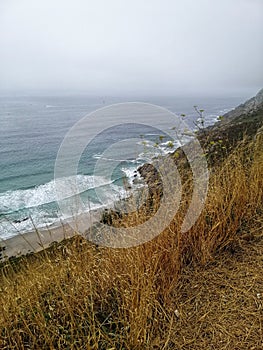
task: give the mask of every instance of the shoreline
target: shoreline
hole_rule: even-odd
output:
[[[97,209],[90,210],[89,212],[81,214],[76,218],[68,219],[57,224],[53,223],[50,227],[42,228],[37,228],[33,230],[17,234],[12,237],[4,239],[0,239],[0,261],[5,261],[12,257],[17,257],[31,253],[36,253],[49,247],[54,242],[58,242],[72,237],[77,234],[84,235],[86,231],[96,223],[100,221],[103,213],[106,209],[110,209],[115,206],[116,202],[115,201],[111,207],[104,207]],[[243,109],[246,104],[251,104],[255,98],[252,99],[225,114],[226,117],[224,121],[219,124],[216,121],[213,125],[206,128],[210,133],[215,130],[222,132],[222,129],[229,127],[231,119],[229,116],[238,114],[237,117],[241,117]],[[172,154],[176,151],[174,150],[166,154]],[[263,93],[261,91],[258,95]],[[179,149],[180,147],[175,148]]]
[[[54,242],[58,242],[72,237],[78,234],[83,236],[87,230],[93,226],[93,225],[101,220],[102,214],[105,208],[100,209],[96,209],[86,213],[81,214],[74,219],[66,220],[58,225],[45,228],[37,228],[33,230],[18,234],[9,238],[0,240],[0,261],[5,261],[13,257],[18,257],[32,253],[36,253],[49,247]]]
[[[48,227],[36,227],[35,229],[19,233],[9,238],[4,239],[0,237],[0,263],[8,260],[13,257],[18,258],[25,255],[38,252],[46,249],[50,247],[52,243],[58,243],[65,239],[69,239],[76,235],[81,235],[87,239],[87,231],[100,222],[103,218],[103,214],[111,211],[112,210],[119,210],[118,206],[124,204],[127,198],[123,198],[113,202],[109,205],[100,207],[80,214],[77,217],[65,219],[52,224]]]
[[[101,220],[104,213],[113,209],[118,211],[118,205],[126,202],[127,198],[123,198],[112,202],[111,205],[101,207],[79,214],[76,218],[66,219],[63,221],[53,223],[48,227],[37,227],[33,230],[23,232],[6,239],[0,238],[0,262],[4,262],[13,257],[18,258],[25,255],[38,252],[46,249],[50,247],[52,243],[58,243],[65,239],[69,239],[76,235],[81,235],[86,238],[85,235],[88,230]],[[146,162],[139,166],[136,170],[145,181],[145,176],[142,175],[140,169],[150,164]],[[180,146],[168,151],[162,156],[166,157],[172,154],[181,148]],[[189,139],[186,143],[191,142]],[[153,156],[152,160],[154,160]]]

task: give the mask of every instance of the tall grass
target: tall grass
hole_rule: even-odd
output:
[[[1,302],[0,322],[1,328],[0,339],[1,349],[166,349],[171,348],[172,331],[177,321],[177,305],[173,295],[179,283],[183,267],[187,265],[203,265],[215,259],[222,251],[242,245],[242,236],[255,234],[256,221],[262,216],[263,182],[262,176],[263,170],[262,134],[252,142],[243,142],[219,165],[214,167],[211,171],[209,191],[205,207],[196,224],[186,233],[182,234],[180,228],[190,198],[188,194],[189,184],[186,180],[183,187],[185,191],[180,210],[165,231],[153,240],[140,246],[126,249],[113,249],[94,246],[78,236],[64,242],[56,247],[23,259],[17,267],[10,264],[2,268],[0,280]],[[136,215],[126,217],[124,225],[131,226],[143,219],[143,211]]]

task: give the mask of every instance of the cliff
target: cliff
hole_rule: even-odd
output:
[[[205,129],[198,131],[197,137],[202,147],[208,163],[208,167],[212,168],[217,165],[229,155],[234,148],[242,141],[245,142],[250,140],[256,136],[256,134],[263,131],[263,89],[261,89],[256,96],[248,100],[234,109],[223,115],[222,119],[213,125]],[[152,165],[148,164],[143,164],[138,170],[141,175],[145,180],[150,189],[152,194],[155,190],[160,191],[161,185],[156,171]],[[181,176],[186,180],[188,176],[186,170],[190,168],[187,165],[187,160],[182,149],[178,148],[174,153],[167,155],[173,158],[179,171]]]
[[[252,98],[248,100],[244,103],[240,105],[233,110],[230,111],[224,115],[224,122],[222,123],[229,123],[239,119],[242,120],[242,117],[245,115],[249,117],[254,115],[263,110],[263,87],[257,94],[257,95]]]

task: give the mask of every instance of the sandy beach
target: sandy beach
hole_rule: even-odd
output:
[[[59,242],[64,239],[69,238],[77,234],[81,234],[84,235],[87,230],[93,225],[100,220],[103,209],[98,209],[80,215],[76,218],[62,222],[58,225],[53,225],[49,227],[45,228],[38,228],[35,230],[19,234],[5,240],[1,240],[0,243],[1,250],[0,253],[0,260],[5,260],[13,256],[18,257],[29,253],[34,252],[40,251],[50,246],[51,242]]]

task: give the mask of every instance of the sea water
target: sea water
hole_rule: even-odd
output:
[[[0,239],[5,239],[37,227],[47,227],[58,224],[61,218],[61,214],[56,201],[54,175],[54,167],[58,150],[66,134],[75,123],[86,115],[100,108],[116,103],[131,101],[145,102],[155,104],[166,108],[178,115],[185,114],[185,120],[191,128],[195,127],[194,121],[199,117],[192,106],[196,105],[204,110],[206,126],[211,125],[215,122],[218,116],[223,114],[242,102],[242,97],[214,98],[150,97],[140,98],[92,97],[83,95],[51,96],[44,96],[16,95],[10,96],[0,96]],[[159,137],[158,133],[153,133],[146,126],[140,130],[133,128],[132,119],[131,124],[109,130],[96,139],[90,146],[88,152],[84,152],[80,160],[77,177],[78,191],[85,205],[86,210],[109,206],[115,201],[127,196],[127,191],[140,186],[140,181],[133,180],[140,175],[135,171],[145,160],[141,149],[136,151],[127,149],[127,155],[118,160],[118,164],[110,178],[103,174],[94,174],[94,167],[98,159],[103,157],[102,151],[113,142],[133,136],[142,138],[143,152],[147,152],[148,158],[156,156],[156,143],[159,151],[166,153],[173,150],[177,145],[172,146],[167,139]],[[103,195],[98,198],[95,191],[99,189]],[[75,183],[75,179],[68,179],[69,183]],[[95,117],[92,123],[96,123]]]

